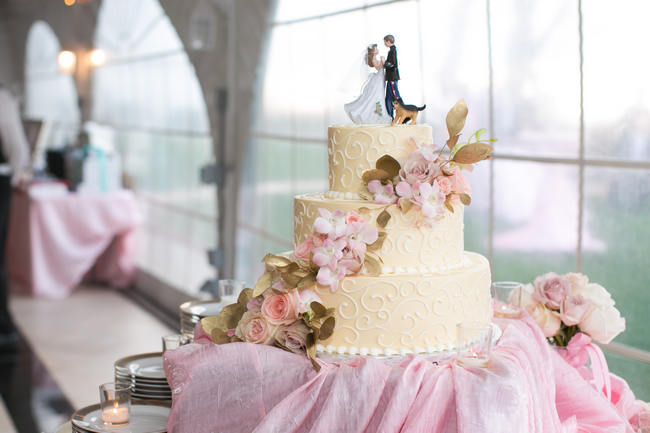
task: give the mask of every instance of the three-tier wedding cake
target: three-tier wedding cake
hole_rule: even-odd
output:
[[[464,251],[463,203],[452,201],[453,213],[447,208],[433,224],[421,224],[419,212],[413,209],[405,213],[396,206],[377,203],[361,198],[358,192],[364,188],[363,173],[374,168],[379,157],[389,155],[398,160],[403,160],[418,149],[416,143],[433,143],[432,130],[428,125],[356,125],[330,127],[328,133],[329,177],[329,192],[294,197],[294,244],[296,248],[310,236],[320,209],[347,212],[367,208],[370,221],[375,221],[379,213],[385,210],[392,216],[385,227],[385,240],[377,254],[381,261],[381,273],[374,276],[360,274],[343,276],[335,292],[319,284],[315,289],[323,304],[333,308],[337,326],[331,337],[317,345],[319,351],[342,354],[391,355],[410,353],[430,353],[451,349],[456,342],[456,324],[465,321],[490,321],[490,268],[486,258],[476,253]]]

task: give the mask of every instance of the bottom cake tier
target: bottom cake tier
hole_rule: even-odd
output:
[[[338,290],[334,293],[324,286],[316,289],[324,305],[335,308],[336,326],[333,335],[316,348],[320,352],[357,355],[388,356],[412,353],[433,353],[452,350],[456,347],[456,324],[465,321],[489,321],[491,314],[490,289],[491,279],[489,263],[486,258],[476,253],[464,252],[464,266],[460,269],[442,274],[412,275],[414,274],[346,277],[339,283]]]

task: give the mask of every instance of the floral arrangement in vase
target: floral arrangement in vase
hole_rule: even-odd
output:
[[[390,217],[387,212],[379,213],[375,227],[364,217],[370,211],[364,207],[356,211],[342,212],[319,209],[319,216],[314,222],[311,235],[289,256],[268,254],[262,259],[266,269],[253,288],[244,289],[239,296],[237,303],[224,307],[219,315],[201,319],[201,327],[214,343],[247,342],[274,346],[296,353],[306,353],[318,371],[321,367],[315,360],[317,342],[328,339],[332,335],[335,325],[334,310],[323,305],[319,296],[311,289],[316,283],[329,287],[333,293],[337,290],[339,281],[345,276],[359,273],[364,269],[367,274],[379,274],[379,261],[374,252],[380,249],[385,238],[384,228]]]
[[[611,295],[605,288],[598,284],[590,282],[587,276],[580,273],[569,273],[561,275],[551,272],[537,277],[532,284],[521,285],[521,305],[532,317],[552,344],[563,347],[567,346],[574,337],[582,333],[599,343],[609,343],[619,334],[625,330],[625,320],[617,309]]]
[[[362,198],[380,204],[395,205],[404,213],[417,209],[422,216],[421,222],[430,225],[438,218],[444,215],[445,211],[454,212],[453,201],[460,201],[464,206],[471,203],[469,183],[460,170],[464,169],[471,170],[474,163],[490,158],[493,149],[490,143],[497,139],[482,140],[481,136],[485,133],[486,129],[481,129],[471,135],[467,142],[458,143],[469,110],[462,99],[447,113],[446,122],[449,138],[444,146],[418,143],[412,138],[414,144],[417,148],[401,163],[389,155],[384,155],[376,161],[375,169],[365,171],[362,176],[365,187],[359,194]],[[448,158],[443,153],[447,148],[449,152]]]

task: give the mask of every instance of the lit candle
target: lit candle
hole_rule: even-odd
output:
[[[520,308],[511,304],[507,304],[498,302],[494,302],[497,304],[494,310],[494,315],[501,317],[518,317],[521,312]]]
[[[101,415],[103,422],[111,424],[123,424],[129,422],[129,412],[127,407],[120,407],[117,401],[115,401],[112,408],[104,409]]]

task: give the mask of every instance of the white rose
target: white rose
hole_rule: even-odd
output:
[[[547,308],[542,303],[538,303],[530,309],[526,308],[528,312],[540,327],[545,337],[549,338],[557,334],[561,326],[561,319],[559,314]]]
[[[577,295],[582,295],[586,299],[591,301],[600,308],[604,308],[613,307],[615,303],[610,294],[604,287],[598,284],[594,283],[588,283],[581,288],[577,288],[574,290],[572,290],[572,294]]]
[[[587,276],[583,274],[579,273],[568,273],[563,277],[568,280],[570,285],[570,293],[575,294],[582,293],[585,287],[589,282],[589,280]]]
[[[538,303],[532,296],[534,289],[532,284],[521,285],[518,289],[513,290],[510,295],[509,302],[514,302],[514,298],[518,295],[518,292],[521,291],[520,304],[521,307],[527,310],[532,310]]]
[[[586,333],[593,339],[598,342],[606,344],[611,342],[617,335],[624,331],[626,326],[625,319],[621,317],[620,312],[613,306],[594,308],[583,320],[579,325],[580,330]]]

